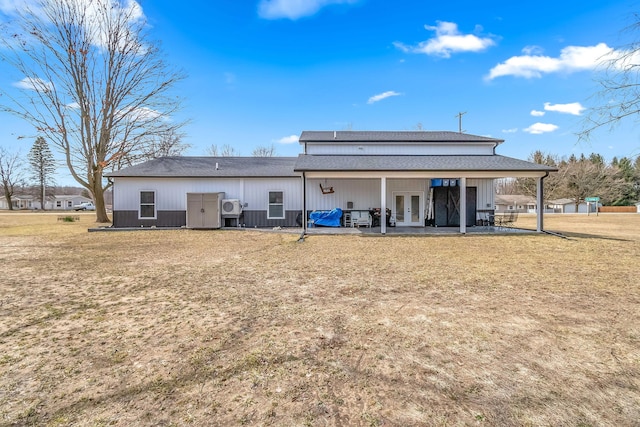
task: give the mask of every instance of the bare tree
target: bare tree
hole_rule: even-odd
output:
[[[219,155],[219,150],[217,145],[216,144],[212,144],[212,145],[206,148],[205,153],[210,156],[214,157],[218,157]]]
[[[220,156],[223,157],[230,157],[239,156],[240,152],[230,145],[226,144],[219,148],[216,144],[212,144],[211,146],[206,149],[206,153],[211,156],[216,157]]]
[[[183,134],[178,132],[174,129],[168,129],[167,131],[151,138],[149,142],[144,147],[143,152],[141,157],[144,159],[172,156],[180,156],[191,146],[182,142]]]
[[[536,150],[529,156],[528,161],[547,166],[558,167],[559,171],[556,173],[552,173],[544,179],[543,183],[544,187],[544,195],[545,201],[560,197],[564,184],[563,177],[564,171],[560,166],[564,163],[555,155]],[[532,178],[517,178],[514,183],[514,187],[515,194],[521,194],[533,197],[537,196],[537,180]]]
[[[64,155],[67,167],[75,180],[90,192],[96,204],[97,222],[109,222],[104,203],[104,191],[112,185],[102,178],[105,172],[119,169],[145,152],[145,146],[156,137],[178,129],[183,125],[171,119],[181,102],[169,92],[184,76],[169,67],[161,57],[159,48],[149,41],[142,9],[136,1],[106,0],[77,1],[61,0],[35,0],[36,7],[18,11],[12,24],[6,27],[2,40],[5,46],[0,54],[19,74],[22,99],[3,89],[1,111],[14,113],[28,121]]]
[[[276,148],[274,144],[269,145],[271,146],[259,146],[255,148],[252,152],[252,156],[255,157],[274,157],[276,154]]]
[[[604,127],[613,128],[622,121],[628,119],[636,121],[640,118],[640,63],[637,59],[640,55],[640,41],[637,34],[640,29],[640,14],[635,13],[633,17],[633,23],[624,29],[625,32],[632,33],[632,37],[636,40],[614,51],[605,57],[600,58],[604,71],[598,78],[599,90],[593,95],[597,105],[591,108],[585,118],[582,131],[578,133],[578,137],[587,141],[595,130]]]
[[[43,137],[37,137],[31,149],[28,154],[28,160],[32,170],[33,178],[37,183],[38,187],[38,196],[40,200],[42,210],[46,210],[46,188],[54,184],[53,176],[56,169],[56,163],[53,155],[46,141]]]
[[[609,204],[618,198],[623,187],[624,181],[618,172],[617,168],[612,168],[605,164],[599,161],[599,158],[592,156],[588,158],[583,155],[578,158],[573,157],[563,165],[563,191],[569,198],[573,199],[577,210],[578,204],[587,197],[598,196],[604,204]]]
[[[0,146],[0,179],[5,198],[8,205],[8,210],[13,210],[13,202],[12,198],[15,194],[15,192],[23,183],[22,163],[18,152],[11,153],[4,148]]]

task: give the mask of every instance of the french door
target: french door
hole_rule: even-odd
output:
[[[393,204],[392,215],[395,217],[397,226],[424,226],[423,194],[416,192],[399,192],[393,194],[394,203]]]

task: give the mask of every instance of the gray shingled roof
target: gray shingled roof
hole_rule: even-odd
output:
[[[294,166],[297,159],[293,157],[180,157],[164,157],[155,159],[117,171],[106,174],[110,177],[240,177],[292,177],[299,176],[294,170]]]
[[[165,157],[152,160],[107,174],[110,177],[216,177],[221,178],[244,177],[295,177],[304,171],[515,171],[556,171],[556,168],[498,155],[425,155],[421,156],[341,155],[300,155],[296,157]]]
[[[500,144],[505,140],[449,131],[303,131],[299,139],[300,143],[307,142],[383,142],[389,143],[404,142],[489,142]]]
[[[344,155],[299,155],[295,167],[295,171],[443,171],[558,171],[555,168],[526,161],[498,155],[424,155],[420,156]]]

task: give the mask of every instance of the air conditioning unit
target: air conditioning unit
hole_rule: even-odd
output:
[[[221,212],[222,216],[239,216],[242,212],[242,207],[241,203],[239,199],[223,199],[221,203]]]

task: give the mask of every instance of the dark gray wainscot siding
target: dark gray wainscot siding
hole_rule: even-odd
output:
[[[179,227],[186,226],[186,211],[157,211],[157,219],[138,219],[138,211],[113,211],[113,227],[149,227],[153,226],[158,227]],[[248,210],[243,212],[243,218],[239,221],[247,227],[274,227],[278,226],[285,227],[300,227],[299,219],[300,211],[287,211],[284,219],[267,219],[267,211],[254,211]],[[223,224],[225,222],[223,217]]]

